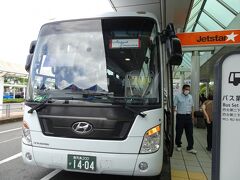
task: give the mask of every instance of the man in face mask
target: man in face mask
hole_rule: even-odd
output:
[[[194,140],[193,139],[193,117],[194,119],[193,110],[194,110],[193,105],[194,105],[192,97],[189,93],[190,93],[190,86],[186,84],[185,84],[182,89],[182,93],[179,94],[175,96],[174,101],[174,108],[177,113],[176,118],[176,133],[175,142],[178,151],[181,151],[181,143],[182,145],[181,139],[183,132],[184,129],[185,131],[185,132],[188,144],[187,149],[188,152],[191,153],[195,154],[198,152],[197,151],[193,149]]]

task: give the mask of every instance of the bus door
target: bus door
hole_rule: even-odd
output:
[[[180,42],[176,35],[173,24],[168,24],[166,28],[161,34],[161,42],[165,44],[166,52],[165,57],[163,57],[165,61],[165,73],[164,71],[165,76],[164,99],[165,103],[164,114],[164,121],[165,145],[167,149],[169,157],[170,156],[172,156],[174,145],[174,118],[173,97],[173,66],[182,64],[182,50]]]

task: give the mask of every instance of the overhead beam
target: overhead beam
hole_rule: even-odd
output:
[[[191,47],[182,47],[182,50],[184,53],[189,52],[197,51],[201,52],[208,51],[213,51],[214,53],[215,47],[213,46],[205,46],[207,47],[201,46],[203,47],[199,46],[193,46]]]

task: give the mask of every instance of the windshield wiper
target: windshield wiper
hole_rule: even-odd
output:
[[[96,97],[100,96],[113,97],[113,93],[105,92],[83,92],[83,94],[82,92],[83,96],[96,96]]]
[[[66,97],[65,97],[50,97],[46,99],[41,102],[39,102],[41,103],[31,108],[28,112],[29,113],[31,113],[32,114],[35,109],[36,111],[42,109],[44,106],[45,108],[46,103],[53,99],[67,100],[82,100],[83,98]],[[138,115],[139,115],[144,118],[146,115],[147,114],[137,111],[134,109],[130,107],[126,104],[124,104],[123,107]],[[116,101],[118,101],[116,100],[120,98],[115,97],[110,97],[111,98],[115,100]],[[102,94],[102,95],[107,95],[105,96],[109,97],[107,94]],[[97,95],[101,95],[101,94],[99,94]]]
[[[125,108],[136,114],[141,116],[142,118],[146,117],[146,114],[142,112],[136,111],[136,110],[132,108],[127,105],[124,105],[124,109]]]
[[[36,111],[43,108],[49,100],[53,99],[52,98],[48,98],[44,100],[39,104],[31,108],[28,112],[29,113],[31,113],[32,114],[35,109]]]
[[[66,102],[66,101],[71,100],[82,100],[83,98],[66,97],[50,97],[46,99],[41,102],[39,102],[41,103],[31,108],[28,112],[29,113],[33,113],[34,110],[37,110],[35,111],[42,109],[44,106],[45,108],[46,103],[49,102],[51,101],[49,100],[56,99],[61,100],[65,100],[65,105],[66,104],[69,102]]]
[[[121,97],[115,97],[114,98],[113,93],[96,92],[95,92],[93,93],[86,93],[85,95],[89,96],[100,97],[108,97],[106,98],[111,99],[115,101],[116,102],[118,102],[123,103],[123,102],[120,101],[124,100],[125,101],[126,98],[127,99],[136,99],[140,100],[138,99],[142,100],[144,98],[136,97],[131,98]],[[136,114],[139,115],[144,118],[146,115],[147,114],[138,111],[130,107],[126,104],[126,102],[124,102],[124,103],[123,106],[126,110],[127,109]]]
[[[129,110],[134,113],[141,116],[142,118],[146,117],[147,114],[146,114],[142,112],[140,112],[134,109],[129,106],[128,105],[125,100],[126,99],[132,99],[134,98],[119,97],[106,96],[109,97],[107,98],[114,100],[115,102],[119,102],[124,105],[123,106],[123,107],[128,110]],[[138,99],[144,99],[142,98],[135,98]],[[123,101],[122,100],[124,100],[124,104]]]
[[[132,98],[124,97],[116,97],[112,95],[114,94],[110,93],[100,93],[94,94],[96,93],[89,93],[94,96],[94,95],[99,96],[104,96],[115,101],[115,102],[119,102],[124,105],[122,106],[126,109],[127,109],[136,114],[139,115],[144,118],[146,115],[147,114],[138,111],[130,107],[126,104],[125,99],[144,99],[142,98],[137,97]],[[123,102],[124,99],[124,104]]]

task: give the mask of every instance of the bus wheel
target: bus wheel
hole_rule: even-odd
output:
[[[147,180],[160,180],[160,175],[158,175],[156,176],[148,177]]]

